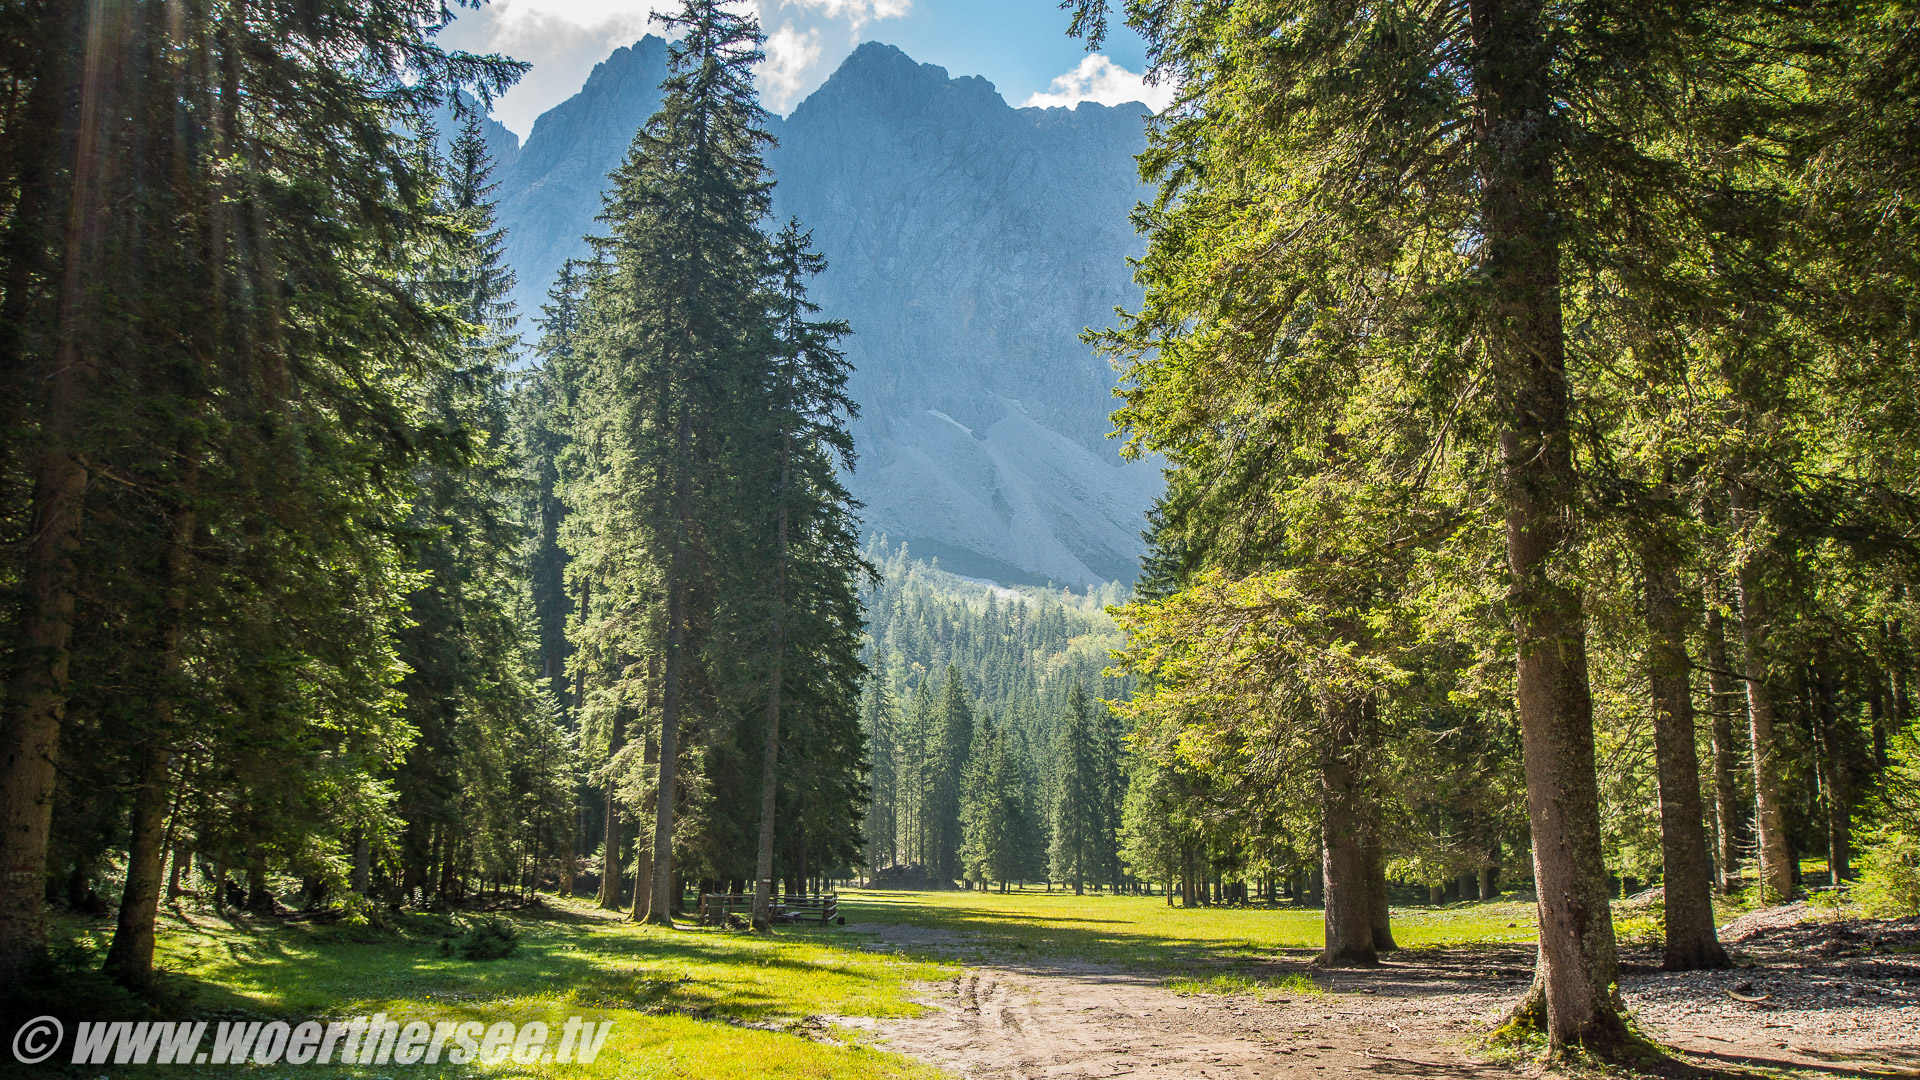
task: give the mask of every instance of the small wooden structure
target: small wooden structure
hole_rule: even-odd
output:
[[[820,895],[791,895],[773,898],[772,915],[775,922],[830,924],[838,918],[837,895],[829,893]],[[750,894],[724,893],[701,893],[697,918],[701,925],[728,926],[731,917],[737,916],[742,922],[751,922],[753,898]]]

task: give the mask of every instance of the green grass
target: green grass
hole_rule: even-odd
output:
[[[787,930],[772,938],[702,930],[665,930],[606,919],[586,905],[548,901],[556,906],[550,918],[513,917],[520,943],[512,957],[482,962],[442,955],[441,942],[457,928],[451,920],[430,916],[407,917],[396,934],[264,921],[257,925],[200,914],[165,917],[158,960],[173,988],[193,995],[177,1012],[192,1019],[341,1019],[384,1012],[399,1020],[544,1020],[556,1031],[570,1015],[615,1022],[606,1045],[591,1065],[497,1066],[304,1066],[300,1075],[324,1078],[394,1076],[440,1078],[506,1076],[694,1080],[707,1077],[934,1078],[940,1073],[903,1057],[858,1046],[819,1042],[787,1029],[815,1015],[899,1016],[920,1010],[907,998],[911,984],[947,974],[939,964],[845,948],[849,934],[825,929]],[[258,1077],[266,1067],[133,1068],[108,1066],[87,1067],[87,1076]],[[104,936],[106,927],[69,927],[81,943]]]
[[[555,1029],[569,1016],[615,1021],[609,1043],[591,1066],[302,1066],[315,1079],[560,1077],[695,1080],[735,1076],[931,1080],[940,1072],[869,1046],[864,1035],[826,1028],[815,1017],[911,1015],[913,985],[949,977],[955,961],[1092,960],[1162,974],[1177,992],[1199,994],[1313,994],[1321,991],[1301,967],[1322,944],[1321,912],[1302,908],[1168,908],[1163,898],[1042,893],[907,893],[853,890],[841,894],[845,928],[788,928],[773,938],[708,930],[646,928],[608,917],[584,902],[548,900],[547,915],[511,915],[519,943],[512,957],[467,961],[441,946],[474,918],[409,914],[390,933],[278,920],[230,920],[199,911],[165,916],[159,960],[172,987],[194,995],[175,1012],[194,1019],[342,1019],[382,1012],[401,1020],[543,1020]],[[1395,909],[1395,937],[1405,948],[1529,942],[1535,937],[1531,903],[1495,902]],[[168,1068],[166,1075],[259,1080],[263,1066]],[[66,935],[98,955],[111,926],[65,922]],[[157,1075],[159,1069],[106,1065],[83,1069],[87,1078]]]
[[[1007,956],[1108,962],[1150,969],[1177,969],[1198,963],[1267,960],[1283,952],[1309,953],[1323,946],[1322,912],[1303,908],[1169,908],[1162,897],[1076,895],[1027,891],[1004,894],[973,892],[926,893],[851,891],[843,893],[841,908],[851,923],[913,926],[956,934],[947,949],[965,959],[1003,959]],[[1460,904],[1439,908],[1398,908],[1393,912],[1395,940],[1404,948],[1533,941],[1536,913],[1531,903]]]
[[[1325,992],[1310,975],[1300,972],[1277,978],[1259,978],[1242,973],[1234,972],[1217,975],[1207,979],[1179,978],[1168,980],[1167,985],[1170,990],[1183,995],[1228,995],[1257,993],[1268,994],[1277,993],[1300,996],[1318,995]]]

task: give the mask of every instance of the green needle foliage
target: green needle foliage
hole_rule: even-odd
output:
[[[1148,790],[1128,831],[1130,851],[1168,874],[1181,830],[1228,822],[1243,841],[1321,850],[1329,961],[1367,962],[1392,940],[1384,924],[1385,878],[1498,868],[1500,848],[1531,842],[1541,913],[1542,976],[1515,1016],[1544,1027],[1553,1048],[1612,1051],[1629,1041],[1615,998],[1609,874],[1664,878],[1668,967],[1725,963],[1712,929],[1713,861],[1728,888],[1752,851],[1761,897],[1781,900],[1797,886],[1799,852],[1821,850],[1836,882],[1849,875],[1850,814],[1908,716],[1913,548],[1911,252],[1911,216],[1895,203],[1912,163],[1893,132],[1910,94],[1912,8],[1898,4],[1802,11],[1731,4],[1404,3],[1364,8],[1289,0],[1123,5],[1177,99],[1153,124],[1141,171],[1160,191],[1136,216],[1151,245],[1137,267],[1145,304],[1095,340],[1123,363],[1121,426],[1134,450],[1168,457],[1169,489],[1154,514],[1145,602],[1127,611],[1128,664],[1151,688],[1131,706]],[[1101,0],[1075,0],[1073,28],[1097,43],[1110,12]],[[1706,742],[1715,810],[1709,825],[1697,745]]]

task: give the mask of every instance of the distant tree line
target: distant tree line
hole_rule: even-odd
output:
[[[868,662],[874,673],[865,690],[861,711],[872,754],[863,861],[872,873],[911,870],[903,880],[970,886],[1060,882],[1076,889],[1137,887],[1117,857],[1124,751],[1120,718],[1105,702],[1129,695],[1133,680],[1106,674],[1110,652],[1121,640],[1105,607],[1125,597],[1117,583],[1080,594],[1050,589],[1010,590],[970,583],[912,560],[907,546],[891,547],[881,538],[868,549],[868,559],[882,571],[866,598],[870,622]]]

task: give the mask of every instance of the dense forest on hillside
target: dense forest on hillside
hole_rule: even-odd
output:
[[[923,882],[1096,881],[1110,886],[1122,876],[1113,842],[1120,798],[1122,749],[1117,715],[1101,703],[1130,697],[1133,678],[1106,670],[1123,639],[1107,610],[1128,595],[1118,582],[1085,591],[1000,586],[961,578],[914,560],[906,547],[892,548],[881,538],[867,548],[880,577],[865,597],[870,629],[865,661],[871,673],[862,705],[871,768],[865,856],[871,871],[913,866],[912,880]],[[1102,836],[1098,855],[1080,856],[1077,839],[1082,831]],[[1064,834],[1070,842],[1067,855],[1049,855]]]

